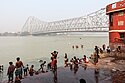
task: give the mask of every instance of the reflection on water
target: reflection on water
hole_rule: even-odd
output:
[[[99,81],[98,77],[99,79],[99,71],[96,67],[95,72],[95,79],[96,83],[100,83],[97,81]]]
[[[58,82],[57,78],[58,80],[57,76],[57,72],[58,71],[54,72],[54,78],[53,76],[54,83],[58,83],[57,80]]]
[[[74,74],[76,74],[79,68],[79,67],[75,68],[74,69]]]
[[[3,80],[3,72],[0,72],[0,82],[4,81]]]
[[[85,64],[82,66],[84,69],[85,71],[87,68],[87,64]]]
[[[54,83],[58,83],[57,80],[58,82],[57,78],[58,80],[57,75],[57,66],[56,68],[52,68],[53,74],[54,75],[53,78]]]

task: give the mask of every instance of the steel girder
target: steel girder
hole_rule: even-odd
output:
[[[22,29],[22,32],[30,32],[31,34],[34,33],[42,33],[57,32],[75,31],[108,31],[108,16],[106,16],[106,10],[107,9],[103,8],[99,10],[90,14],[86,15],[81,17],[68,19],[64,20],[49,22],[45,22],[38,19],[34,17],[29,17],[24,25]]]

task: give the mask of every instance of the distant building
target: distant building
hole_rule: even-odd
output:
[[[109,44],[112,49],[117,48],[115,47],[122,46],[120,47],[125,48],[125,0],[120,0],[122,1],[117,2],[107,5],[106,10],[106,14],[109,15]]]

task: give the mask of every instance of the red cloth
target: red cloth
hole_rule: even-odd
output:
[[[57,65],[57,60],[55,59],[54,58],[51,64],[52,68],[53,67]]]
[[[8,70],[7,74],[13,73],[15,69],[15,66],[14,65],[10,65],[8,68]]]

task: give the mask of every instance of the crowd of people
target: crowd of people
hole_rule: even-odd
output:
[[[40,69],[39,67],[38,71],[34,70],[34,65],[31,65],[30,69],[28,63],[25,67],[24,65],[22,61],[21,61],[19,57],[17,57],[16,60],[17,60],[14,66],[13,62],[9,62],[9,65],[7,73],[8,77],[8,83],[13,83],[14,79],[14,73],[15,75],[15,83],[21,83],[21,79],[24,79],[22,78],[26,76],[30,75],[28,76],[33,76],[35,73],[36,75],[39,74],[41,72],[45,72],[43,68],[45,66],[46,62],[47,61],[41,61],[44,62],[40,64]],[[47,65],[47,69],[49,69],[53,71],[54,73],[55,78],[57,75],[57,57],[58,53],[59,52],[55,51],[51,53],[52,57],[51,55],[51,60]],[[69,61],[71,62],[69,65],[68,60],[67,53],[65,53],[65,58],[64,56],[65,60],[64,59],[65,63],[65,67],[69,66],[70,64],[70,68],[71,70],[74,69],[74,73],[76,73],[76,72],[78,69],[78,64],[81,63],[82,60],[81,60],[75,57],[77,56],[75,56]],[[83,60],[86,64],[88,62],[86,58],[87,58],[85,54]],[[74,64],[74,68],[73,67]]]
[[[19,57],[17,57],[16,60],[17,60],[14,66],[13,62],[9,62],[9,65],[7,73],[8,77],[8,83],[13,82],[14,78],[14,72],[15,74],[15,83],[21,83],[21,81],[20,81],[23,77],[24,75],[24,77],[29,75],[32,76],[35,74],[39,74],[41,72],[45,73],[43,72],[45,72],[43,68],[45,66],[46,62],[47,61],[41,61],[39,62],[44,62],[40,64],[40,69],[39,67],[38,71],[34,70],[34,65],[31,65],[30,69],[28,63],[25,67],[24,65],[22,61],[21,61]],[[98,63],[98,59],[100,58],[99,53],[103,53],[105,52],[110,53],[110,51],[111,51],[109,46],[108,45],[106,49],[106,45],[104,44],[103,43],[102,48],[100,48],[97,46],[95,46],[94,51],[94,52],[93,56],[89,57],[89,58],[85,55],[83,55],[83,58],[79,59],[81,58],[78,58],[75,56],[69,60],[68,58],[68,54],[66,52],[64,55],[64,61],[65,67],[68,67],[69,66],[72,71],[73,69],[75,74],[76,73],[79,67],[79,64],[83,64],[84,62],[84,66],[85,70],[87,66],[86,64],[90,61],[88,60],[91,59],[93,60],[95,65]],[[47,70],[52,70],[54,73],[55,76],[57,73],[57,57],[58,53],[59,52],[55,51],[51,53],[51,58],[50,56],[51,61],[47,64]],[[81,45],[81,48],[83,48],[83,45]],[[120,48],[119,46],[118,51]],[[78,46],[75,47],[78,48]],[[73,47],[74,49],[74,46]]]
[[[85,55],[84,54],[82,58],[77,58],[79,57],[73,56],[69,61],[68,54],[66,52],[64,55],[64,62],[65,66],[63,67],[69,67],[72,72],[73,70],[75,75],[78,70],[80,64],[81,65],[84,67],[85,71],[87,67],[87,65],[88,61],[89,63],[89,58]]]
[[[24,65],[22,61],[21,61],[19,57],[17,57],[16,60],[17,60],[14,66],[13,62],[9,62],[9,66],[7,71],[8,79],[8,83],[13,83],[14,79],[14,72],[15,74],[15,83],[21,83],[21,78],[22,80],[24,75],[24,77],[30,75],[28,76],[33,76],[35,73],[36,75],[42,72],[43,74],[45,72],[43,68],[45,65],[46,67],[45,63],[46,65],[46,61],[42,61],[40,62],[44,62],[40,64],[40,68],[36,71],[35,69],[34,71],[34,65],[31,65],[30,69],[28,63],[25,67]],[[54,73],[55,74],[57,70],[57,57],[58,53],[59,52],[55,51],[51,53],[52,57],[51,55],[51,61],[47,64],[47,68],[53,71]]]
[[[77,48],[75,49],[82,48],[83,50],[84,45],[81,44],[79,48],[79,45],[73,45],[72,48],[74,49]]]
[[[104,45],[103,43],[102,48],[98,46],[95,46],[94,51],[94,52],[95,53],[91,54],[90,59],[93,60],[94,64],[96,65],[98,62],[99,57],[100,59],[100,55],[98,54],[103,54],[105,52],[106,53],[110,53],[111,51],[110,47],[108,45],[106,49],[106,47],[105,43]]]
[[[8,75],[8,83],[13,82],[13,78],[14,78],[14,71],[15,71],[15,83],[19,83],[20,80],[19,79],[22,79],[22,67],[25,67],[23,66],[23,62],[22,61],[20,61],[20,58],[18,57],[16,60],[17,60],[17,61],[15,65],[13,64],[13,62],[9,62],[9,67],[8,67],[7,75]],[[18,81],[18,82],[17,82]]]
[[[78,70],[79,66],[79,64],[83,64],[82,65],[86,71],[87,66],[87,62],[88,64],[90,59],[91,60],[93,61],[96,68],[95,69],[95,73],[94,71],[95,75],[95,78],[97,82],[95,83],[98,83],[98,80],[99,70],[97,66],[98,60],[100,58],[100,54],[106,53],[110,53],[111,51],[110,47],[108,45],[107,48],[105,44],[103,44],[102,47],[96,46],[95,45],[94,52],[89,58],[85,55],[83,55],[83,58],[77,58],[75,55],[73,58],[72,57],[70,61],[69,61],[67,53],[65,53],[64,60],[65,67],[70,66],[70,69],[75,71],[74,72],[75,74]],[[85,83],[87,82],[83,79],[80,79],[80,83]],[[120,47],[118,47],[117,49],[119,52]],[[73,48],[74,50],[74,45]],[[77,46],[76,47],[77,49]]]

